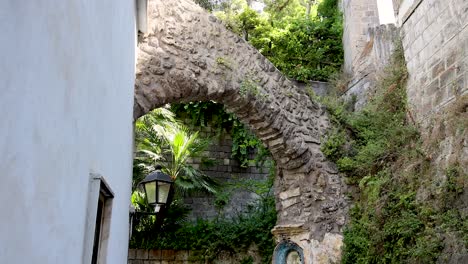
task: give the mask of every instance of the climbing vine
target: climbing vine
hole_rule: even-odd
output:
[[[192,126],[206,127],[210,127],[215,129],[220,138],[225,130],[232,138],[232,157],[238,160],[242,167],[247,167],[249,163],[253,161],[258,165],[263,162],[269,154],[269,152],[255,135],[243,125],[237,117],[233,114],[226,112],[223,105],[210,101],[206,102],[192,102],[184,104],[175,104],[171,106],[178,117],[184,119],[187,117]],[[253,154],[254,158],[250,158]]]

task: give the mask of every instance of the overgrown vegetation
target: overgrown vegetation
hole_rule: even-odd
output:
[[[164,165],[163,170],[173,178],[177,187],[172,204],[164,211],[164,215],[154,216],[138,214],[134,217],[133,232],[129,247],[136,248],[183,249],[191,250],[193,259],[201,262],[212,261],[221,253],[234,255],[246,259],[239,259],[243,263],[251,263],[252,259],[248,252],[254,250],[262,257],[264,263],[270,262],[275,243],[270,231],[276,222],[276,213],[272,189],[275,165],[271,159],[263,159],[269,154],[257,138],[246,129],[234,115],[225,112],[223,106],[212,102],[197,102],[188,104],[174,105],[173,112],[166,108],[155,109],[136,122],[136,138],[137,152],[134,169],[134,191],[132,197],[132,203],[138,212],[153,212],[142,192],[136,190],[136,184],[158,164]],[[209,144],[209,140],[202,138],[198,132],[192,132],[182,124],[181,120],[187,121],[187,118],[192,120],[192,126],[204,131],[206,127],[213,127],[218,131],[220,138],[225,131],[230,131],[234,143],[232,148],[233,156],[240,157],[243,167],[252,162],[252,150],[259,149],[256,153],[257,161],[268,162],[270,170],[270,175],[267,181],[234,179],[220,187],[208,177],[187,162],[189,158],[199,157]],[[189,191],[201,191],[210,192],[215,198],[214,205],[218,210],[218,216],[212,220],[200,219],[196,222],[187,221],[187,216],[190,211],[183,203],[183,197]],[[232,194],[239,191],[245,191],[256,194],[257,200],[235,216],[228,218],[222,213],[224,207],[228,204]]]
[[[237,117],[233,114],[226,112],[223,105],[210,101],[206,102],[193,102],[185,104],[176,104],[172,105],[172,109],[180,119],[188,119],[191,123],[191,127],[201,127],[199,128],[210,127],[215,129],[219,137],[223,135],[223,132],[227,132],[232,138],[232,157],[239,161],[242,167],[247,167],[250,162],[254,162],[258,165],[264,162],[269,155],[269,151],[266,149],[258,138],[240,122]],[[254,151],[256,151],[253,160],[250,154]]]
[[[157,229],[154,224],[154,216],[143,218],[133,235],[129,245],[132,248],[184,249],[193,251],[192,259],[204,262],[213,260],[221,253],[238,254],[246,256],[246,252],[252,248],[257,250],[262,259],[262,263],[270,263],[275,244],[270,231],[276,223],[276,213],[272,188],[275,173],[272,168],[269,179],[264,181],[247,180],[233,183],[225,187],[219,194],[228,194],[221,200],[228,199],[230,193],[241,190],[246,190],[256,193],[258,197],[257,201],[246,208],[246,212],[239,212],[235,218],[227,218],[220,214],[216,219],[210,220],[200,219],[196,222],[185,221],[189,210],[177,200],[171,205],[161,228]],[[220,208],[226,203],[219,203]]]
[[[265,7],[263,12],[259,13],[248,6],[247,1],[243,0],[229,0],[217,5],[211,4],[207,9],[214,10],[214,14],[224,22],[226,26],[234,32],[242,36],[254,46],[280,70],[289,77],[301,81],[315,80],[326,81],[332,75],[339,71],[343,60],[342,37],[342,16],[337,7],[338,0],[303,1],[297,0],[286,0],[264,1]],[[208,7],[203,3],[199,3],[203,6]]]
[[[466,189],[468,177],[456,160],[445,171],[439,172],[428,150],[424,146],[406,105],[405,84],[407,76],[402,50],[398,48],[391,64],[380,82],[376,93],[365,108],[357,112],[350,111],[351,107],[337,97],[329,97],[322,100],[328,109],[335,128],[322,146],[323,153],[337,163],[339,170],[347,175],[348,183],[355,187],[356,192],[350,193],[353,197],[354,204],[350,214],[350,221],[344,232],[344,244],[343,263],[433,263],[445,257],[450,258],[450,252],[467,252],[468,216],[457,207],[457,202]],[[451,249],[448,245],[454,240],[462,249]],[[442,174],[441,181],[436,183],[437,174]]]
[[[190,131],[187,127],[175,119],[174,114],[165,108],[159,108],[147,114],[138,120],[135,125],[135,138],[137,151],[134,161],[134,185],[142,179],[144,174],[153,171],[156,165],[162,165],[162,171],[170,176],[175,183],[177,191],[185,193],[191,191],[203,191],[211,193],[216,193],[216,182],[206,175],[200,170],[194,167],[188,162],[189,158],[200,158],[206,166],[211,165],[212,160],[203,157],[202,154],[208,147],[210,143],[208,139],[199,137],[199,133]]]

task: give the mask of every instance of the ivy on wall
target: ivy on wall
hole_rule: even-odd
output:
[[[248,129],[242,124],[234,114],[228,113],[225,110],[223,105],[211,101],[206,102],[192,102],[184,104],[175,104],[171,105],[171,108],[180,119],[188,119],[192,127],[210,127],[216,130],[218,136],[221,137],[225,131],[232,137],[232,157],[239,161],[242,167],[247,167],[250,162],[263,163],[269,155],[269,151],[265,148],[259,139]],[[254,159],[251,158],[251,154],[254,154]]]

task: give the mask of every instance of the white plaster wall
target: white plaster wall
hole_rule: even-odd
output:
[[[79,0],[56,1],[52,0],[1,0],[0,5],[0,220],[0,263],[68,263],[81,263],[84,236],[89,174],[93,172],[104,176],[115,194],[113,205],[107,263],[126,263],[128,234],[128,210],[130,191],[132,148],[132,124],[135,54],[135,33],[134,0],[101,0],[97,1]]]

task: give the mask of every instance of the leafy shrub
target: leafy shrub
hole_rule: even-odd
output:
[[[130,248],[163,249],[182,249],[195,251],[197,259],[208,261],[215,259],[222,252],[227,252],[233,254],[246,252],[251,246],[255,245],[263,259],[263,263],[270,263],[275,243],[270,231],[274,226],[276,222],[276,213],[273,195],[269,195],[268,197],[249,207],[246,212],[240,213],[235,217],[231,219],[225,218],[220,218],[212,220],[204,220],[200,219],[194,223],[185,221],[187,213],[186,208],[178,204],[172,204],[169,208],[169,212],[165,219],[161,229],[155,229],[153,225],[147,225],[145,230],[139,230],[133,234],[130,244]]]
[[[326,81],[332,75],[338,72],[343,62],[342,33],[342,16],[337,6],[338,0],[324,0],[317,4],[307,7],[310,3],[295,1],[265,1],[266,6],[264,12],[260,14],[248,7],[246,1],[223,1],[215,15],[223,21],[227,28],[242,36],[256,48],[266,57],[281,71],[289,77],[301,81],[315,80]],[[317,12],[310,12],[312,8]]]
[[[444,237],[450,234],[464,243],[466,253],[468,233],[468,217],[455,208],[455,202],[465,190],[468,177],[459,166],[451,166],[445,171],[446,182],[426,200],[417,200],[417,193],[430,191],[427,185],[437,170],[420,147],[421,143],[420,136],[408,116],[405,91],[406,69],[401,49],[397,49],[392,63],[387,70],[385,76],[380,82],[376,93],[363,110],[356,112],[351,112],[344,102],[336,97],[321,99],[328,109],[335,127],[323,144],[321,148],[325,155],[336,162],[340,170],[347,175],[348,183],[358,185],[360,192],[353,194],[354,205],[350,214],[350,221],[344,231],[344,240],[343,263],[435,263],[442,256],[444,247]]]
[[[194,102],[183,104],[173,104],[171,107],[179,118],[189,118],[192,126],[208,127],[209,126],[217,130],[218,135],[221,136],[224,131],[227,131],[230,135],[232,139],[232,157],[239,161],[241,167],[247,167],[250,161],[252,161],[249,154],[254,153],[256,154],[253,160],[258,164],[264,162],[269,155],[269,151],[265,148],[259,139],[248,129],[238,119],[235,115],[226,112],[223,105],[210,101],[208,102]]]

